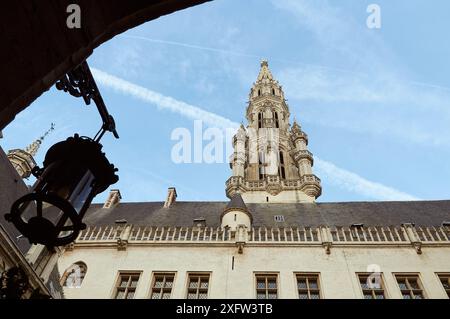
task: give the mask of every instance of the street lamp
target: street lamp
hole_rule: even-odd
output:
[[[42,244],[48,246],[59,246],[66,245],[74,241],[81,230],[86,227],[82,220],[94,197],[118,181],[118,176],[114,173],[118,170],[110,163],[101,150],[103,146],[92,139],[75,134],[74,137],[70,137],[66,140],[53,145],[46,154],[42,169],[37,168],[32,172],[38,179],[33,187],[33,191],[15,201],[11,209],[11,213],[4,215],[6,219],[14,224],[17,229],[33,244]]]
[[[94,138],[81,137],[77,134],[52,146],[46,154],[42,169],[35,166],[32,171],[37,180],[31,193],[23,196],[13,203],[10,213],[5,215],[6,220],[13,223],[18,230],[33,244],[42,244],[50,247],[67,245],[76,239],[80,231],[86,228],[82,220],[94,197],[118,181],[117,170],[108,160],[101,150],[102,146],[99,142],[106,131],[111,132],[115,138],[119,138],[115,125],[114,118],[109,114],[86,60],[63,76],[55,85],[57,89],[68,93],[75,97],[81,97],[88,106],[93,100],[97,107],[103,123],[101,128]]]
[[[38,179],[33,187],[33,191],[14,202],[11,209],[11,213],[4,215],[6,219],[14,224],[17,229],[33,244],[42,244],[48,246],[60,246],[69,244],[76,239],[80,231],[86,227],[82,220],[94,197],[118,181],[118,176],[114,173],[118,170],[110,163],[101,150],[103,146],[92,139],[75,134],[74,137],[70,137],[66,140],[53,145],[46,154],[42,169],[37,168],[32,172]]]

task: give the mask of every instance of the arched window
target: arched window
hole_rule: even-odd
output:
[[[276,129],[277,128],[279,128],[279,124],[278,113],[274,111],[273,114],[274,121]]]
[[[265,159],[264,152],[259,152],[259,180],[263,180],[265,176]]]
[[[258,128],[262,128],[263,126],[263,115],[261,111],[258,115]]]
[[[258,90],[258,96],[262,95],[261,94],[261,90],[259,88]]]
[[[279,154],[279,174],[281,178],[282,179],[286,179],[285,168],[285,164],[283,152],[280,151]]]
[[[63,287],[74,288],[80,288],[85,276],[87,271],[87,267],[85,263],[80,261],[73,264],[68,268],[66,270],[61,278],[60,282]]]
[[[275,95],[275,89],[272,88],[272,94]]]

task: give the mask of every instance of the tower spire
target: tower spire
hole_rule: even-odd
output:
[[[313,174],[313,154],[307,150],[308,137],[296,120],[290,126],[290,116],[289,107],[286,102],[282,88],[269,69],[268,62],[263,59],[258,76],[250,91],[249,102],[246,110],[247,128],[241,127],[233,138],[233,146],[234,150],[231,163],[232,175],[226,183],[226,194],[231,199],[236,192],[241,194],[244,201],[248,203],[273,202],[314,202],[321,193],[320,179]]]
[[[50,129],[45,132],[41,137],[37,139],[25,148],[25,152],[29,153],[30,155],[34,157],[39,149],[40,146],[45,138],[50,132],[54,130],[55,123],[51,123],[51,125]]]
[[[31,174],[32,169],[36,166],[34,158],[46,136],[52,131],[54,130],[55,124],[52,122],[50,128],[39,138],[26,147],[25,150],[19,149],[13,149],[8,152],[7,156],[11,163],[18,173],[22,178],[28,178]]]
[[[261,63],[261,67],[257,80],[257,82],[259,82],[265,79],[272,80],[273,80],[273,77],[270,70],[269,69],[267,60],[262,60]]]

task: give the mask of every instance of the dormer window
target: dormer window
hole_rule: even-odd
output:
[[[206,227],[206,219],[203,217],[198,217],[200,218],[195,218],[193,221],[194,226],[197,227]]]

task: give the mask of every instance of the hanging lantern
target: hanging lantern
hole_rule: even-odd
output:
[[[33,244],[41,244],[52,247],[66,245],[74,241],[77,237],[80,231],[86,227],[82,220],[94,197],[118,181],[118,176],[114,173],[118,170],[110,163],[101,150],[103,146],[92,139],[75,134],[74,137],[70,137],[66,140],[53,145],[46,154],[42,170],[36,167],[33,172],[37,179],[32,192],[20,198],[13,203],[10,214],[5,215],[6,220],[13,223],[18,230]]]

